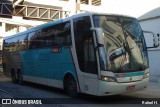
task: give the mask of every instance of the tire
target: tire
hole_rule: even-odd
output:
[[[11,73],[12,83],[17,83],[17,80],[16,75],[14,70],[12,70]]]
[[[77,88],[77,84],[73,76],[69,75],[66,80],[66,90],[69,96],[73,97],[77,97],[78,95]]]
[[[18,77],[17,75],[18,79],[18,83],[22,85],[23,85],[24,81],[23,83],[23,79],[22,72],[20,70],[18,73]]]

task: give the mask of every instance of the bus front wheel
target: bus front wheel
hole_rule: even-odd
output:
[[[67,79],[66,80],[66,90],[69,95],[69,96],[73,97],[77,97],[78,95],[77,89],[77,85],[75,80],[73,76],[69,75]]]

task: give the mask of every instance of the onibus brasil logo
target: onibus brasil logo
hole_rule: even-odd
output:
[[[40,100],[32,100],[34,99],[30,100],[23,99],[25,100],[17,99],[2,99],[2,104],[42,104],[42,101]]]

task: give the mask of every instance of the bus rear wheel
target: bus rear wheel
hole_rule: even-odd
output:
[[[73,97],[77,97],[78,95],[77,89],[77,85],[75,80],[73,76],[69,75],[67,79],[66,80],[66,90],[69,95],[69,96]]]
[[[12,70],[11,73],[12,83],[17,83],[17,80],[16,75],[14,70]]]
[[[22,85],[23,83],[23,79],[22,72],[20,71],[18,71],[18,76],[17,74],[18,79],[18,83]]]

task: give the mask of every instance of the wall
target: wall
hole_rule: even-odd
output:
[[[160,82],[160,45],[158,48],[148,49],[149,60],[150,70],[150,81],[155,82]],[[157,34],[160,34],[160,18],[154,18],[156,19],[151,19],[143,21],[140,21],[140,24],[143,30],[146,30],[151,31]],[[152,40],[150,40],[148,39],[149,35],[147,36],[146,34],[145,37],[147,42],[147,46],[148,44],[152,44]]]
[[[159,58],[160,54],[160,48],[158,49],[153,49],[148,51],[149,58],[150,72],[150,81],[155,82],[160,82],[160,56]]]

